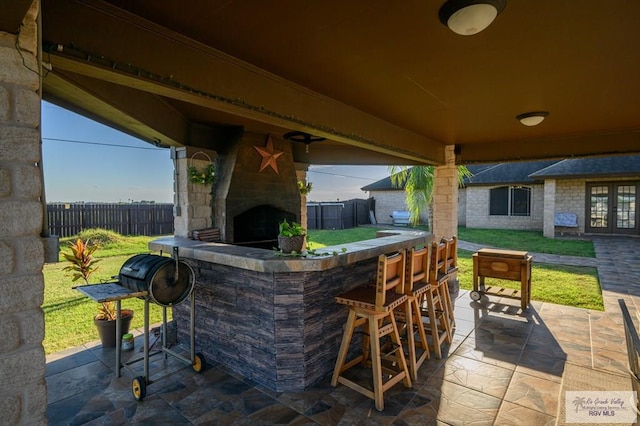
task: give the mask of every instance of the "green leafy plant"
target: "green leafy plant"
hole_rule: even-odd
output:
[[[205,170],[199,170],[194,166],[188,167],[189,180],[190,182],[205,185],[209,185],[213,183],[215,176],[215,168],[212,162],[206,166]]]
[[[305,195],[311,192],[312,188],[312,183],[310,182],[306,182],[302,180],[298,180],[297,183],[299,191],[301,195]]]
[[[84,280],[86,284],[89,284],[89,279],[92,274],[96,272],[99,268],[96,264],[101,260],[94,258],[94,253],[100,246],[92,244],[88,241],[84,242],[80,237],[74,242],[70,242],[71,253],[62,253],[64,257],[70,264],[62,270],[72,272],[72,281],[74,282],[80,279]],[[114,302],[102,302],[98,308],[98,313],[94,318],[105,320],[116,320],[116,307]]]
[[[279,225],[279,236],[286,237],[306,236],[306,231],[299,223],[293,222],[289,223],[285,218]]]
[[[93,254],[98,249],[98,245],[92,245],[88,240],[86,243],[79,237],[76,242],[70,242],[71,253],[63,253],[64,258],[71,264],[62,269],[65,271],[73,271],[73,276],[72,281],[74,282],[82,278],[88,285],[90,276],[100,268],[96,264],[101,260],[94,258]]]

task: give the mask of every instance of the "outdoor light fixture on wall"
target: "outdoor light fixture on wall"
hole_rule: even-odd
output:
[[[506,0],[447,0],[442,6],[439,11],[439,15],[440,21],[454,32],[460,35],[473,35],[482,31],[490,25],[498,15],[506,7]]]
[[[305,152],[309,154],[309,146],[311,143],[324,141],[326,138],[309,134],[304,132],[298,131],[293,131],[287,133],[283,135],[283,138],[292,142],[303,143],[305,144]]]
[[[541,123],[549,114],[548,112],[544,111],[539,111],[535,112],[530,112],[517,115],[516,119],[520,121],[522,125],[529,126],[535,126]]]

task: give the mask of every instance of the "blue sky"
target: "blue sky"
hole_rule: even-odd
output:
[[[173,168],[169,149],[162,149],[47,102],[42,102],[42,115],[43,161],[47,202],[124,202],[145,200],[167,203],[173,202]],[[359,188],[388,175],[388,168],[384,166],[310,166],[307,179],[313,183],[313,189],[307,199],[315,201],[331,201],[364,198],[368,195]]]

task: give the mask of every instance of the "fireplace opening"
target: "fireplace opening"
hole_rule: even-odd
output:
[[[259,205],[235,216],[233,228],[234,232],[234,240],[233,244],[258,248],[271,249],[278,246],[277,239],[279,231],[279,223],[285,219],[288,221],[297,221],[297,216],[294,214],[270,205]]]

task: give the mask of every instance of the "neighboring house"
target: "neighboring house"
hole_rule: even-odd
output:
[[[458,219],[460,225],[475,228],[522,229],[543,231],[545,236],[552,237],[558,232],[640,235],[640,217],[636,202],[640,196],[640,155],[625,156],[599,157],[476,165],[467,166],[474,176],[466,179],[458,195]],[[391,187],[390,179],[386,178],[362,188],[376,200],[376,216],[380,222],[390,223],[389,211],[406,207],[404,190]],[[555,226],[560,213],[569,213],[569,217],[575,217],[575,226]]]
[[[375,210],[374,212],[377,223],[386,224],[392,224],[392,213],[395,211],[408,211],[407,202],[404,187],[397,187],[393,185],[389,176],[366,186],[360,189],[364,191],[369,192],[369,196],[375,198]],[[428,221],[428,217],[426,213],[421,213],[420,218],[420,223],[426,224]]]

